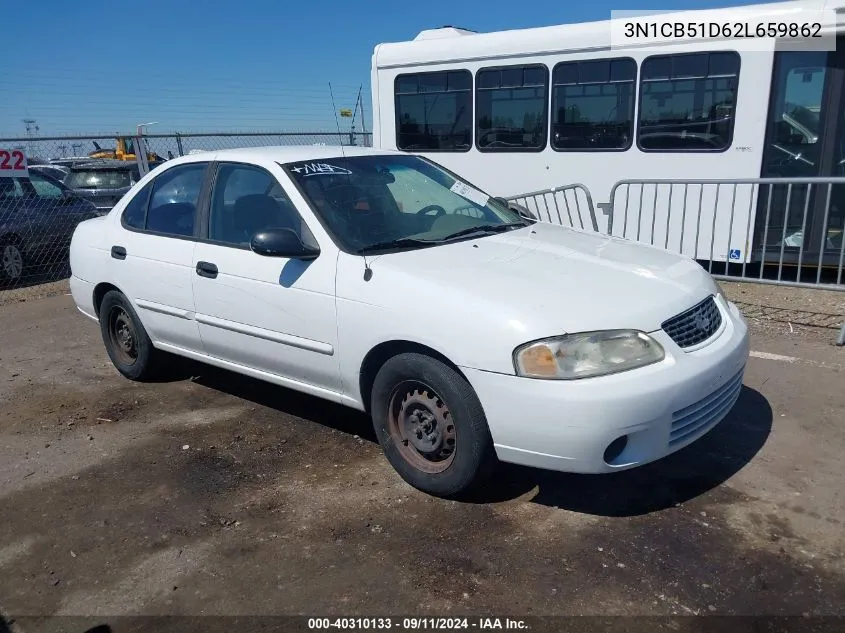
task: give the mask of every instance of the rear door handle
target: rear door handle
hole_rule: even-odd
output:
[[[115,245],[111,247],[111,257],[115,259],[121,260],[125,260],[127,255],[127,251],[126,251],[125,247]]]
[[[217,277],[218,273],[218,269],[216,265],[212,263],[203,261],[199,261],[196,265],[196,273],[200,276],[209,278],[213,279]]]

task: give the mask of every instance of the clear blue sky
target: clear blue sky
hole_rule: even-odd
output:
[[[365,110],[369,117],[369,72],[373,47],[380,42],[412,39],[420,30],[450,24],[478,31],[488,31],[607,19],[612,10],[668,10],[723,7],[749,3],[742,0],[585,0],[414,0],[149,0],[140,3],[123,0],[83,0],[69,4],[63,0],[18,3],[13,13],[5,12],[3,33],[5,56],[0,72],[0,137],[24,136],[23,118],[36,118],[42,135],[129,132],[140,122],[159,121],[150,132],[236,130],[333,130],[335,126],[327,84],[332,81],[338,108],[353,106],[359,84],[364,84]]]

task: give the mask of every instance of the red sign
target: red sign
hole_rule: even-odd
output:
[[[0,178],[5,177],[24,177],[28,176],[26,157],[23,151],[19,150],[9,150],[0,148]]]

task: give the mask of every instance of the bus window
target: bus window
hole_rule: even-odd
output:
[[[821,126],[824,101],[824,88],[827,71],[827,53],[819,51],[777,53],[775,68],[773,72],[773,85],[762,173],[762,177],[807,177],[823,175],[840,175],[832,173],[820,173]]]
[[[476,75],[476,144],[479,150],[485,152],[540,151],[545,148],[547,132],[548,69],[542,65],[530,65],[480,69]]]
[[[636,63],[630,58],[560,63],[554,67],[552,79],[552,148],[561,151],[593,151],[626,150],[631,146],[633,136],[634,94]]]
[[[465,70],[398,75],[395,82],[396,137],[397,149],[412,151],[467,151],[471,148],[472,74]]]
[[[736,52],[714,52],[670,55],[650,57],[642,62],[638,135],[638,145],[641,150],[670,152],[723,151],[729,149],[732,139],[737,95],[740,58]]]
[[[843,113],[845,98],[843,36],[838,36],[836,51],[777,51],[775,55],[765,149],[761,169],[761,176],[775,178],[842,177],[845,173],[845,120]],[[797,257],[801,248],[807,261],[837,265],[843,242],[843,222],[845,218],[845,185],[809,185],[805,183],[776,184],[761,191],[758,201],[755,244],[763,249],[764,257],[769,261],[778,261],[783,248],[784,257]]]

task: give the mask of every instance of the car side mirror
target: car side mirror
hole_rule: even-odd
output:
[[[257,254],[270,257],[279,257],[304,260],[314,260],[321,254],[319,248],[309,246],[303,243],[299,236],[294,230],[287,228],[269,228],[258,232],[251,238],[250,249]]]
[[[494,199],[502,205],[517,213],[522,217],[530,220],[537,221],[538,219],[536,215],[531,211],[523,206],[512,201],[509,201],[502,197],[495,197]]]
[[[513,205],[513,204],[509,207],[522,217],[534,221],[538,221],[539,219],[535,213],[528,209],[520,205]]]

